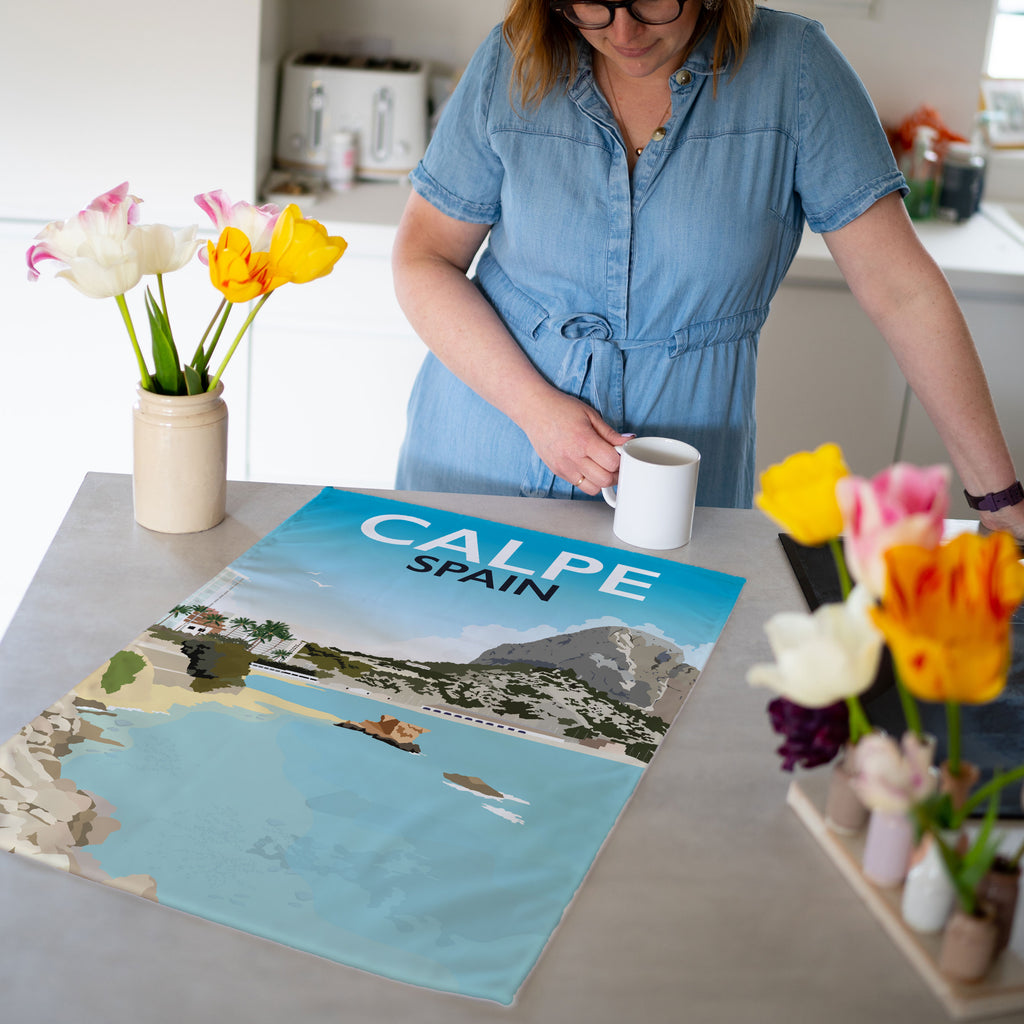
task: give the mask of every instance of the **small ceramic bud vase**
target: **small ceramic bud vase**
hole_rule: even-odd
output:
[[[858,832],[867,824],[869,811],[855,791],[852,785],[852,780],[855,774],[856,747],[846,746],[833,766],[825,807],[825,823],[832,831],[842,835],[852,835]]]
[[[981,903],[975,913],[969,914],[958,908],[950,919],[944,931],[938,961],[939,970],[948,977],[960,982],[977,982],[983,979],[988,972],[995,957],[997,937],[997,928],[991,906]]]
[[[965,761],[961,761],[958,773],[954,775],[950,770],[948,762],[943,762],[940,768],[940,787],[942,792],[949,794],[955,810],[959,810],[967,800],[971,792],[978,782],[980,777],[980,771],[977,765]]]
[[[1005,857],[997,856],[990,870],[981,881],[978,888],[978,899],[991,905],[994,913],[997,935],[995,953],[1000,953],[1009,943],[1012,934],[1018,899],[1019,882],[1021,871],[1020,866]]]
[[[938,844],[931,835],[926,834],[913,854],[903,889],[901,905],[902,917],[909,927],[923,934],[936,933],[942,930],[953,908],[955,900],[955,890],[944,862]],[[944,842],[954,843],[958,837],[944,834]]]
[[[900,885],[906,876],[913,847],[913,826],[907,815],[903,812],[874,809],[870,815],[862,860],[862,870],[867,879],[882,888],[891,888]]]

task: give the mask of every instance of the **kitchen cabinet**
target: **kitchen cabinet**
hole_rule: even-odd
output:
[[[757,473],[798,450],[811,450],[830,440],[840,446],[853,473],[870,476],[894,460],[905,388],[904,379],[887,346],[842,280],[822,281],[804,276],[798,263],[777,293],[759,342],[757,397]]]
[[[393,486],[400,444],[405,430],[405,408],[414,377],[426,351],[399,308],[391,283],[390,258],[393,228],[353,223],[328,223],[329,231],[343,235],[350,245],[330,276],[298,287],[285,287],[267,302],[252,330],[247,448],[247,477],[257,480],[388,488]],[[384,200],[399,200],[407,190],[395,185],[384,185],[397,193]]]

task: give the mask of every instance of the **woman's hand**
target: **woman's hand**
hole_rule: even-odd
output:
[[[520,423],[537,454],[551,471],[578,489],[590,495],[597,495],[603,487],[612,485],[617,477],[619,455],[615,448],[634,436],[620,434],[607,424],[593,408],[580,400],[553,389],[534,413],[520,416]]]
[[[620,458],[614,446],[630,439],[611,428],[591,406],[556,389],[538,372],[465,272],[489,230],[486,225],[463,223],[443,215],[417,194],[412,193],[398,230],[392,256],[397,296],[412,326],[440,360],[465,383],[523,429],[540,458],[552,472],[591,496],[615,481]]]

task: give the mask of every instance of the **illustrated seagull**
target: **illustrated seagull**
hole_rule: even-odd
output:
[[[314,579],[312,580],[318,587],[325,588],[331,588],[333,585],[321,583],[319,580]]]

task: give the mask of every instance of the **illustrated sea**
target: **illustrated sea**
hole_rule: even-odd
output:
[[[403,982],[510,1003],[550,937],[711,652],[743,584],[737,577],[377,497],[327,489],[0,747],[0,847],[203,917]]]

